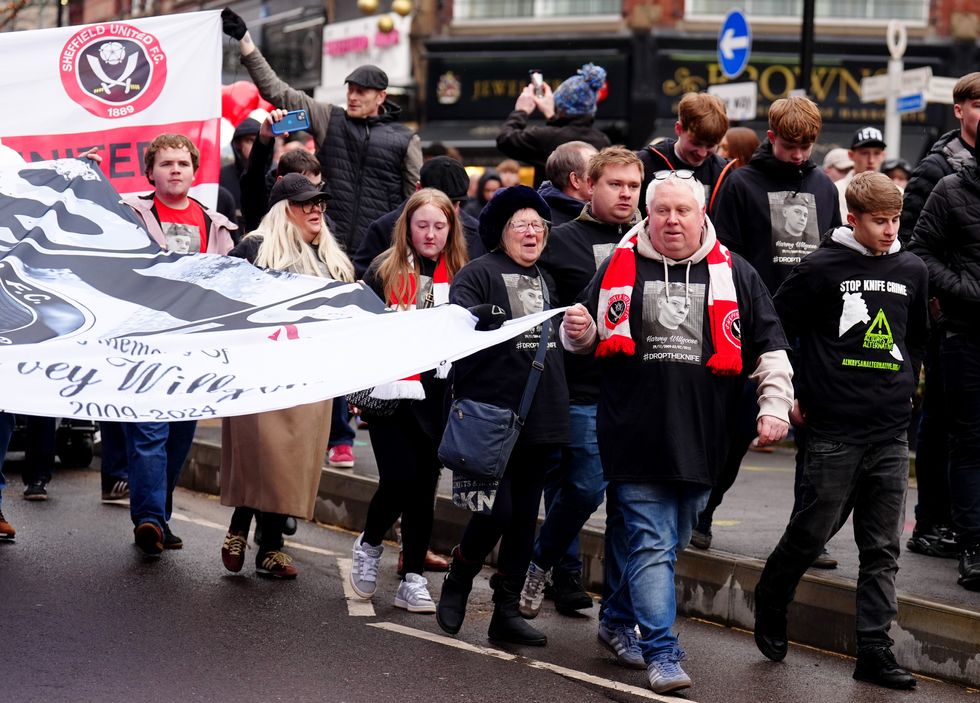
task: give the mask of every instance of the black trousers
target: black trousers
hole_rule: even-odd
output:
[[[472,514],[460,543],[460,550],[465,560],[473,562],[483,562],[499,541],[500,545],[497,562],[499,571],[508,576],[523,576],[531,560],[535,530],[546,472],[561,461],[561,445],[522,445],[518,443],[513,452],[504,474],[499,484],[491,514]]]
[[[365,524],[363,541],[370,545],[379,545],[400,514],[404,572],[422,574],[424,567],[425,557],[432,531],[435,493],[439,476],[440,464],[437,456],[438,442],[423,430],[409,404],[403,401],[392,415],[384,417],[370,417],[368,429],[379,471],[378,486],[369,506]]]

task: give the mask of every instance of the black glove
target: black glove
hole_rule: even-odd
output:
[[[245,21],[236,13],[229,8],[225,7],[221,13],[223,33],[237,40],[241,40],[248,31]]]
[[[468,311],[478,320],[474,328],[478,331],[488,331],[498,329],[507,319],[507,315],[506,311],[497,305],[489,304],[482,304],[468,308]]]

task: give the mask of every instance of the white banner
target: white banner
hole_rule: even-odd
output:
[[[473,317],[465,309],[449,305],[414,312],[386,313],[382,301],[364,286],[257,269],[243,260],[209,254],[185,255],[158,250],[96,168],[81,160],[61,160],[4,168],[0,177],[0,409],[18,413],[99,420],[148,421],[229,416],[293,406],[392,381],[452,361],[515,336],[541,323],[556,310],[520,318],[493,332],[475,332]]]
[[[221,109],[221,33],[219,12],[210,11],[43,30],[0,33],[0,87],[9,106],[0,122],[0,140],[30,162],[75,156],[97,145],[103,157],[103,170],[120,193],[146,192],[152,189],[143,174],[143,153],[148,143],[161,132],[185,133],[201,150],[201,165],[191,194],[212,206],[216,201],[219,172],[219,136]]]

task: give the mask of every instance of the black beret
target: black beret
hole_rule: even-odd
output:
[[[519,210],[527,208],[535,210],[546,221],[551,220],[551,209],[541,196],[532,188],[522,185],[518,185],[505,188],[498,189],[479,215],[479,234],[482,242],[487,251],[492,251],[499,245],[504,227],[513,214]]]

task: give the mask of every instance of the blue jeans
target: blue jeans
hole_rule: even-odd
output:
[[[678,649],[677,637],[671,630],[676,617],[676,602],[674,568],[678,552],[688,544],[693,530],[710,494],[710,486],[678,482],[611,482],[609,489],[614,494],[620,512],[629,550],[622,582],[604,604],[602,620],[609,627],[639,625],[641,638],[639,642],[645,661],[649,664],[657,655],[675,653]]]
[[[893,644],[887,633],[897,612],[895,585],[909,469],[907,437],[904,431],[899,438],[871,444],[847,444],[810,432],[807,440],[805,465],[801,487],[801,509],[792,516],[783,535],[767,561],[757,588],[757,605],[783,611],[793,599],[798,582],[831,537],[839,531],[854,510],[854,535],[859,551],[859,570],[856,599],[856,626],[859,647]]]
[[[579,557],[579,533],[588,519],[601,504],[606,486],[596,438],[596,422],[597,404],[571,404],[569,408],[570,430],[570,441],[563,450],[560,464],[553,467],[546,475],[544,491],[546,515],[536,540],[533,562],[546,570],[556,566],[563,571],[581,573],[582,563]]]
[[[196,427],[196,421],[175,422],[125,423],[124,428],[129,464],[130,508],[132,520],[135,526],[145,522],[153,523],[165,531],[172,512],[172,495],[192,443]]]
[[[5,477],[2,469],[5,456],[13,430],[14,424],[14,415],[0,411],[0,506],[2,506],[2,492],[6,485]]]
[[[127,480],[128,474],[127,449],[124,428],[124,423],[103,421],[100,423],[100,430],[102,447],[101,462],[101,474],[103,490],[108,490],[119,480]]]
[[[946,412],[949,430],[949,484],[952,518],[959,545],[964,548],[980,544],[980,332],[948,334],[943,341],[941,359],[945,377]]]
[[[340,396],[333,399],[331,415],[331,423],[328,443],[328,447],[332,448],[339,445],[353,446],[355,437],[355,431],[351,428],[350,423],[349,411],[346,396]]]

